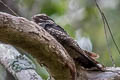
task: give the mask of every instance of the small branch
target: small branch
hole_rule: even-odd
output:
[[[97,0],[95,0],[96,7],[97,7],[99,12],[100,12],[104,26],[104,31],[107,44],[108,52],[112,62],[112,64],[115,68],[115,63],[113,57],[112,56],[112,52],[111,54],[110,48],[108,44],[108,39],[107,32],[107,28],[108,26],[109,31],[111,34],[111,36],[113,40],[113,43],[114,41],[117,48],[118,48],[115,41],[112,35],[112,33],[109,25],[105,16],[103,12],[99,6],[97,2]],[[107,23],[107,27],[106,26]],[[118,49],[118,50],[119,50],[120,49]]]

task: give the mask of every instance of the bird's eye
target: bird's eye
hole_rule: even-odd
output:
[[[39,19],[43,20],[47,20],[49,18],[46,16],[39,16]]]
[[[44,16],[43,19],[46,20],[49,18],[46,16]]]

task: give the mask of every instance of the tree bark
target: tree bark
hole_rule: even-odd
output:
[[[5,80],[15,80],[15,79],[19,80],[32,80],[30,79],[35,80],[42,80],[42,79],[37,73],[35,70],[36,68],[34,64],[33,64],[31,60],[24,55],[21,55],[16,49],[11,46],[6,44],[1,44],[0,42],[0,62],[9,73],[10,74],[13,74],[11,75],[15,77],[14,78],[14,79],[11,79],[12,78],[14,77],[10,77],[9,78],[10,79],[6,79],[8,78],[9,75],[8,75],[6,71],[6,73]]]

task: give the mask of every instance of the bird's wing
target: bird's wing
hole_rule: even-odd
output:
[[[100,64],[98,63],[100,62],[98,62],[94,59],[90,57],[86,52],[85,54],[85,51],[81,49],[76,41],[72,39],[69,35],[67,35],[63,32],[62,32],[59,30],[57,30],[53,28],[48,28],[47,31],[49,33],[53,36],[54,36],[54,38],[64,46],[65,44],[67,48],[68,47],[75,51],[75,53],[72,53],[79,57],[75,58],[77,60],[83,63],[81,64],[85,67],[90,66],[90,65],[94,67],[96,67],[100,70],[103,70],[103,66]],[[68,52],[69,54],[69,51]]]

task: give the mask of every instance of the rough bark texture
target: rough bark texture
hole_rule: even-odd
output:
[[[42,28],[40,27],[36,24],[32,22],[27,20],[27,19],[21,17],[17,17],[4,13],[1,12],[0,15],[0,41],[5,42],[3,43],[8,43],[21,48],[23,49],[39,60],[39,63],[41,63],[45,65],[48,69],[48,70],[51,74],[56,80],[74,80],[76,69],[74,63],[72,59],[68,54],[64,48],[51,36]]]
[[[30,79],[35,80],[42,80],[42,79],[37,73],[35,70],[36,69],[35,66],[30,59],[28,59],[25,55],[21,55],[16,49],[9,45],[4,44],[0,44],[0,62],[9,73],[9,74],[13,74],[10,76],[14,76],[14,78],[13,77],[9,77],[9,79],[8,79],[8,75],[9,76],[7,72],[6,71],[6,76],[2,76],[6,78],[5,80],[14,80],[16,79],[19,80],[32,80]]]
[[[120,67],[106,67],[105,71],[106,70],[105,72],[93,71],[88,71],[87,76],[88,76],[88,80],[120,80]]]
[[[77,65],[75,68],[75,65],[72,59],[68,54],[64,48],[49,34],[41,27],[40,27],[36,24],[33,22],[21,17],[17,17],[4,13],[0,12],[0,41],[5,42],[3,43],[8,43],[21,48],[28,52],[29,53],[33,56],[38,60],[40,64],[44,64],[48,69],[53,78],[54,76],[55,80],[75,80],[75,78],[76,68],[79,75],[77,75],[77,79],[76,80],[120,80],[120,76],[119,72],[120,68],[114,68],[116,69],[111,68],[109,69],[107,68],[105,72],[93,71],[88,71],[82,70],[80,65]],[[105,76],[106,75],[108,76]]]

